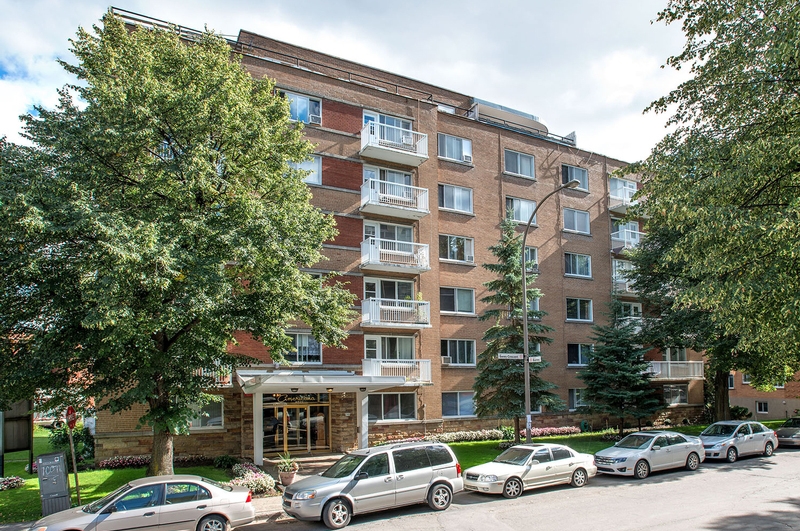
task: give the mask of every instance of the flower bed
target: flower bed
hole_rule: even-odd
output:
[[[275,482],[274,478],[264,472],[253,463],[245,462],[237,464],[232,467],[232,472],[236,477],[229,482],[230,485],[247,487],[255,494],[268,494],[274,492]]]
[[[12,476],[0,478],[0,491],[9,490],[19,488],[23,486],[25,482],[25,480],[18,476]]]
[[[139,468],[149,466],[151,459],[151,455],[139,455],[135,456],[115,456],[101,461],[97,464],[97,468],[105,469]],[[207,466],[213,464],[213,459],[209,457],[201,455],[189,455],[185,456],[175,456],[173,459],[173,467],[179,467]]]

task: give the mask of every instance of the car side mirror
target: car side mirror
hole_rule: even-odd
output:
[[[530,465],[536,465],[540,463],[538,460],[534,459],[532,459],[529,464]]]
[[[654,451],[660,450],[662,447],[659,445],[654,445],[651,450]]]
[[[109,514],[117,512],[118,510],[115,504],[112,504],[109,506],[104,510],[103,509],[103,514]]]
[[[369,478],[369,474],[366,472],[360,472],[353,478],[356,480],[360,480]]]

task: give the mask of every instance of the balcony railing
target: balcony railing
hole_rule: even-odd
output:
[[[364,376],[403,376],[406,380],[406,385],[430,385],[432,381],[431,364],[430,360],[394,360],[362,359],[362,372]]]
[[[623,278],[613,278],[614,288],[616,292],[624,294],[626,293],[630,293],[632,294],[636,292],[633,286],[634,282]]]
[[[616,213],[622,214],[626,214],[628,207],[629,207],[638,203],[633,198],[637,190],[626,189],[622,190],[620,195],[616,196],[610,196],[609,203],[609,210]]]
[[[363,212],[409,219],[419,219],[429,214],[428,197],[428,189],[420,188],[381,180],[369,179],[361,187],[361,205],[360,210]]]
[[[614,232],[611,234],[612,242],[615,246],[620,244],[627,249],[637,248],[644,233],[642,232],[626,229]]]
[[[369,121],[364,126],[361,132],[361,156],[388,161],[404,165],[416,167],[428,159],[428,139],[426,134],[384,124]]]
[[[689,379],[691,380],[704,378],[704,362],[700,361],[653,361],[649,363],[648,372],[653,380],[682,380]]]
[[[361,243],[361,265],[362,269],[416,273],[420,273],[430,269],[429,248],[428,244],[422,244],[376,238],[368,238]]]
[[[373,298],[362,301],[362,326],[398,328],[430,328],[430,302],[426,301],[403,300]]]
[[[233,374],[232,370],[228,370],[218,369],[214,370],[200,369],[195,374],[202,376],[214,378],[214,386],[220,388],[229,387],[233,387]]]

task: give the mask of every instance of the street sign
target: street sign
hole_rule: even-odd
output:
[[[498,359],[516,360],[520,360],[524,359],[524,354],[522,353],[498,353]]]
[[[73,406],[68,406],[66,413],[66,417],[68,425],[70,430],[74,430],[77,420],[77,415],[75,410]]]
[[[531,363],[537,363],[542,361],[542,360],[541,356],[529,356],[528,360],[530,364]]]

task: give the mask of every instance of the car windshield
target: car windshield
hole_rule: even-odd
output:
[[[513,447],[508,449],[495,458],[494,462],[516,465],[523,465],[526,463],[532,452],[530,449],[516,448]]]
[[[635,449],[641,449],[645,448],[649,445],[653,438],[653,436],[632,434],[627,436],[615,444],[616,447]]]
[[[125,492],[126,492],[132,488],[129,484],[126,484],[106,496],[83,507],[83,512],[91,514],[95,514],[105,507],[109,503],[114,499]]]
[[[344,456],[335,463],[324,472],[321,475],[328,478],[340,478],[348,476],[358,467],[361,462],[365,460],[366,456],[362,455],[349,454]]]
[[[724,424],[712,424],[701,433],[701,435],[712,436],[728,436],[732,435],[738,425]]]
[[[786,421],[781,427],[788,428],[800,428],[800,418],[791,418]]]

